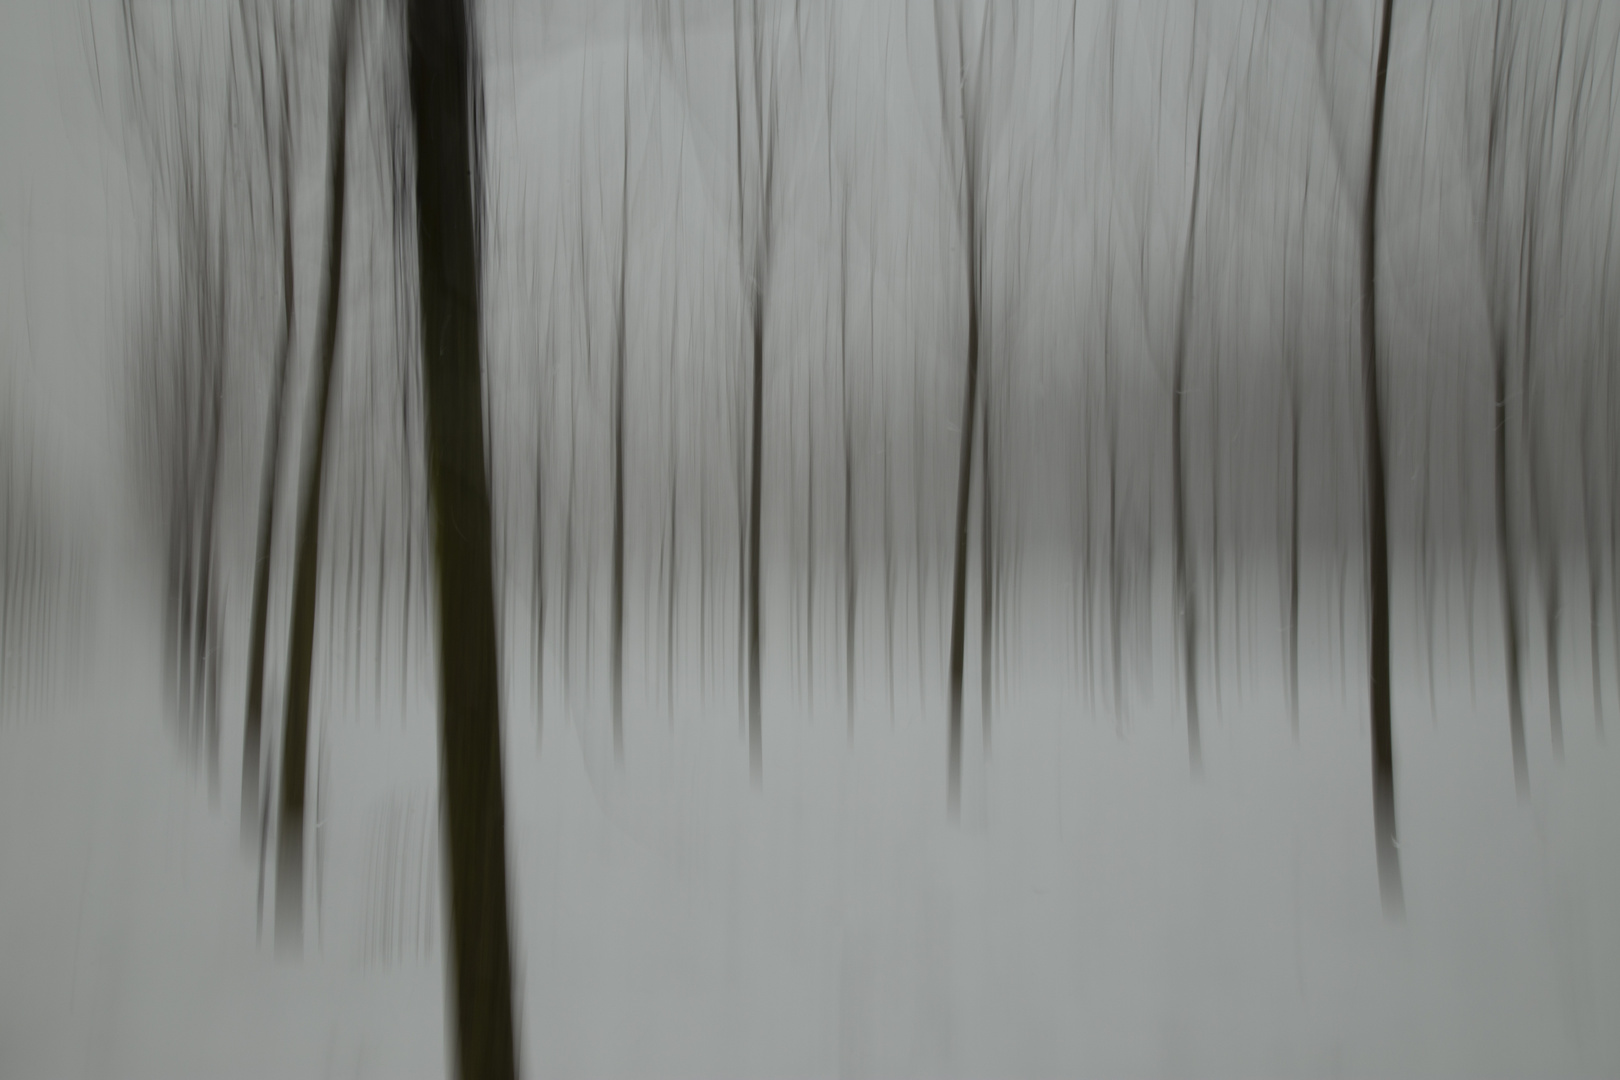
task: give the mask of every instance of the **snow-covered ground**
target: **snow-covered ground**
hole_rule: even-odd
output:
[[[1333,653],[1308,647],[1300,742],[1294,746],[1265,652],[1252,679],[1206,690],[1205,780],[1189,781],[1180,709],[1163,660],[1117,730],[1106,700],[1076,689],[1060,656],[1012,665],[1019,683],[1000,697],[988,767],[971,707],[962,827],[947,823],[943,709],[901,688],[892,719],[882,678],[864,679],[849,746],[839,678],[823,676],[810,716],[785,669],[769,681],[764,793],[751,790],[729,684],[710,691],[725,704],[629,716],[625,772],[611,766],[604,717],[566,708],[554,677],[539,743],[528,673],[508,676],[506,758],[523,1062],[533,1076],[1613,1075],[1620,1061],[1620,965],[1620,788],[1614,749],[1598,740],[1579,678],[1566,679],[1567,761],[1554,765],[1530,680],[1531,800],[1516,802],[1493,666],[1482,661],[1477,707],[1462,682],[1442,689],[1431,717],[1425,682],[1408,677],[1396,693],[1399,810],[1407,918],[1390,925],[1379,904],[1371,841],[1368,748],[1358,694],[1341,691]],[[220,808],[163,715],[151,599],[138,577],[113,564],[102,577],[96,659],[56,707],[0,727],[0,1074],[17,1077],[436,1076],[445,1070],[430,676],[405,708],[333,692],[317,710],[317,843],[304,959],[279,957],[258,925],[258,863],[241,842],[234,807],[239,718],[228,708]]]

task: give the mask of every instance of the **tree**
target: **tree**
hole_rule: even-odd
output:
[[[1185,372],[1193,294],[1192,290],[1202,173],[1203,104],[1201,95],[1195,140],[1192,193],[1184,252],[1172,365],[1171,400],[1172,531],[1175,599],[1177,605],[1186,710],[1190,769],[1195,777],[1202,773],[1201,738],[1198,689],[1196,596],[1189,545],[1186,499],[1186,460],[1184,426]]]
[[[1383,0],[1378,43],[1365,198],[1362,208],[1361,312],[1362,380],[1367,493],[1367,521],[1370,603],[1370,688],[1375,842],[1382,898],[1387,914],[1398,915],[1404,903],[1397,840],[1391,721],[1388,538],[1385,460],[1378,366],[1376,302],[1377,207],[1393,4],[1393,0]]]
[[[624,758],[623,717],[624,586],[625,450],[626,343],[626,289],[628,258],[630,141],[629,136],[629,38],[627,34],[624,79],[623,152],[621,183],[620,243],[617,290],[615,296],[615,364],[613,380],[613,485],[612,562],[612,718],[615,761],[622,766]]]
[[[1404,905],[1397,844],[1390,678],[1389,579],[1386,462],[1379,366],[1376,279],[1379,178],[1382,158],[1393,0],[1379,0],[1369,137],[1362,199],[1358,209],[1362,420],[1362,451],[1364,459],[1370,717],[1375,847],[1381,892],[1387,916],[1398,917]],[[1320,3],[1311,9],[1318,28],[1318,71],[1331,122],[1333,118],[1327,92],[1326,6]],[[1341,174],[1347,169],[1343,145],[1334,142]]]
[[[962,686],[964,669],[968,539],[975,422],[978,414],[981,340],[985,333],[981,311],[983,280],[981,198],[984,184],[982,87],[994,7],[986,4],[979,42],[978,71],[970,89],[966,68],[960,9],[954,25],[955,63],[947,61],[946,20],[942,0],[936,0],[935,10],[942,121],[960,236],[964,242],[968,319],[955,517],[953,532],[952,595],[949,664],[949,718],[948,809],[953,820],[959,818],[962,753]]]
[[[241,826],[244,839],[252,839],[259,809],[259,795],[264,666],[270,576],[284,420],[284,403],[293,342],[295,291],[292,222],[294,208],[291,165],[292,123],[286,46],[280,22],[271,24],[269,47],[274,53],[275,89],[280,93],[275,128],[276,188],[271,200],[271,214],[280,226],[281,284],[282,316],[273,353],[274,370],[266,422],[250,620],[241,795]],[[261,131],[267,165],[271,156],[271,104],[265,86],[265,39],[255,22],[254,44],[258,78]]]
[[[514,1077],[518,1060],[512,999],[498,661],[490,496],[485,467],[480,290],[481,108],[475,40],[464,0],[409,0],[407,33],[410,109],[415,151],[414,185],[423,377],[439,626],[439,749],[442,821],[447,873],[451,1072],[463,1080]]]
[[[180,708],[183,739],[206,761],[211,798],[218,799],[220,771],[218,693],[222,641],[220,605],[216,592],[219,492],[228,377],[231,247],[228,240],[243,191],[236,186],[238,108],[234,67],[226,67],[223,109],[215,109],[221,89],[210,82],[206,64],[193,62],[181,51],[178,27],[170,25],[174,63],[171,80],[157,79],[147,65],[163,54],[163,46],[146,40],[136,8],[126,1],[120,9],[137,137],[163,198],[173,201],[153,221],[171,225],[172,235],[155,234],[151,294],[135,334],[137,461],[158,519],[157,528],[163,549],[165,681],[171,701]]]
[[[853,403],[850,394],[848,376],[848,253],[850,222],[850,203],[847,177],[843,185],[842,214],[839,254],[840,299],[839,364],[843,461],[843,545],[845,670],[847,739],[853,740],[856,663],[857,564],[854,489],[854,456],[852,422]],[[890,639],[890,676],[892,682],[892,632]]]
[[[773,219],[775,214],[775,162],[778,100],[773,87],[767,104],[766,74],[774,78],[774,63],[767,74],[766,44],[756,0],[750,13],[749,68],[752,77],[753,171],[758,190],[751,220],[748,212],[744,149],[744,56],[741,23],[741,0],[733,0],[733,35],[738,207],[739,266],[742,272],[751,334],[751,361],[747,515],[745,544],[746,574],[743,591],[746,606],[745,631],[748,702],[747,722],[751,777],[758,788],[762,781],[761,677],[761,524],[763,471],[763,405],[765,302],[768,297]]]
[[[335,365],[344,247],[348,91],[354,0],[336,0],[333,11],[328,100],[328,167],[325,249],[309,422],[310,432],[301,484],[289,636],[286,704],[281,761],[281,803],[277,838],[276,909],[278,942],[289,948],[301,948],[305,830],[304,825],[310,695],[319,564],[319,539],[325,472],[325,452],[330,419],[332,377]]]
[[[1478,205],[1476,238],[1488,311],[1493,393],[1493,453],[1494,521],[1500,593],[1503,609],[1506,690],[1508,699],[1510,741],[1516,789],[1522,801],[1528,794],[1528,770],[1522,711],[1519,597],[1508,475],[1507,327],[1508,281],[1497,234],[1502,207],[1510,88],[1513,81],[1512,26],[1508,24],[1505,4],[1498,0],[1493,14],[1484,169],[1484,187]],[[1507,57],[1502,56],[1504,43],[1509,47]],[[1509,34],[1509,42],[1503,43],[1504,30]]]

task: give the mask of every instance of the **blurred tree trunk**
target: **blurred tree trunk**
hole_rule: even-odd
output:
[[[1478,233],[1480,256],[1490,305],[1493,394],[1493,452],[1494,519],[1499,585],[1503,614],[1505,676],[1508,701],[1511,751],[1516,790],[1521,801],[1528,796],[1528,763],[1523,726],[1518,575],[1513,533],[1508,474],[1507,346],[1506,301],[1498,238],[1486,231],[1498,229],[1506,162],[1505,140],[1509,106],[1508,95],[1512,82],[1513,25],[1507,21],[1508,11],[1502,0],[1497,1],[1493,15],[1484,196]],[[1503,30],[1508,31],[1509,42],[1503,43]]]
[[[278,147],[283,309],[266,426],[250,622],[241,797],[241,825],[244,841],[252,838],[258,813],[265,645],[283,424],[284,402],[291,349],[295,304],[292,228],[293,202],[290,123],[285,56],[278,40],[277,47],[281,108]]]
[[[1528,795],[1528,770],[1522,711],[1517,574],[1509,507],[1509,491],[1507,473],[1507,448],[1506,347],[1499,332],[1493,334],[1492,348],[1494,415],[1494,519],[1503,614],[1505,658],[1512,758],[1516,789],[1521,800]]]
[[[839,351],[843,462],[843,536],[845,675],[847,740],[853,742],[856,659],[856,614],[857,580],[853,477],[854,454],[851,411],[853,407],[848,388],[848,252],[850,203],[847,178],[843,191],[839,257],[840,273],[840,342]],[[892,679],[892,634],[890,640],[891,683]]]
[[[946,138],[958,187],[957,206],[961,235],[964,241],[968,316],[967,341],[955,514],[953,533],[952,596],[949,656],[949,712],[948,811],[953,820],[959,819],[962,757],[962,691],[965,651],[967,568],[975,422],[979,412],[982,276],[979,211],[981,117],[978,98],[993,7],[985,8],[979,55],[980,79],[976,80],[970,104],[960,13],[955,28],[956,59],[953,69],[946,59],[947,44],[943,32],[944,5],[936,3],[936,28],[943,118],[947,127]],[[954,106],[961,132],[954,134],[949,131],[952,107],[947,87],[954,85],[957,91]]]
[[[1173,361],[1171,394],[1172,418],[1172,499],[1175,594],[1179,617],[1190,768],[1195,777],[1202,774],[1201,738],[1197,673],[1197,633],[1196,600],[1189,547],[1186,496],[1184,418],[1185,373],[1196,248],[1197,224],[1201,190],[1201,150],[1203,127],[1203,106],[1201,101],[1196,139],[1192,199],[1186,239]]]
[[[424,391],[439,621],[440,773],[448,904],[449,1039],[453,1074],[464,1080],[515,1076],[517,1052],[512,1000],[499,682],[490,496],[485,468],[479,288],[481,137],[476,47],[464,0],[411,0],[408,11],[409,87],[415,150],[415,189]]]
[[[336,0],[333,11],[328,108],[328,178],[325,255],[310,417],[310,444],[302,478],[289,636],[286,704],[281,761],[281,795],[276,882],[277,941],[290,948],[302,948],[302,923],[305,796],[312,661],[318,583],[320,522],[325,475],[324,461],[336,349],[342,274],[346,191],[347,87],[353,16],[353,0]]]
[[[622,767],[624,760],[623,707],[624,682],[623,665],[624,640],[625,450],[626,341],[626,292],[628,249],[628,170],[630,150],[629,125],[629,43],[627,38],[625,60],[622,181],[621,188],[621,238],[616,299],[615,362],[613,388],[613,512],[611,560],[612,648],[612,731],[615,762]]]
[[[1383,0],[1376,66],[1366,192],[1362,219],[1361,316],[1364,447],[1366,455],[1369,580],[1371,729],[1375,836],[1380,885],[1386,913],[1397,916],[1404,904],[1397,842],[1391,712],[1388,546],[1385,464],[1377,351],[1376,286],[1376,241],[1378,180],[1381,161],[1393,0]]]
[[[752,237],[744,198],[743,57],[740,0],[733,0],[734,83],[739,206],[739,264],[744,273],[750,317],[751,353],[747,511],[744,579],[741,592],[745,607],[742,641],[745,655],[747,690],[747,724],[751,777],[756,788],[762,784],[761,657],[761,552],[764,323],[770,265],[774,205],[774,153],[776,142],[776,103],[774,88],[767,104],[764,67],[766,47],[757,0],[750,9],[750,70],[753,80],[752,96],[758,193]]]

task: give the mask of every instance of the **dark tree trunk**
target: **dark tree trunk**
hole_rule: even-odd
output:
[[[993,690],[993,638],[996,573],[994,521],[995,496],[992,448],[992,396],[987,386],[981,409],[984,418],[981,433],[981,540],[980,544],[981,622],[981,718],[983,747],[986,758],[990,757]]]
[[[1597,513],[1598,498],[1595,487],[1593,462],[1599,454],[1592,433],[1592,420],[1596,407],[1596,364],[1590,360],[1583,375],[1583,396],[1580,443],[1581,447],[1581,486],[1587,581],[1589,649],[1595,727],[1601,736],[1604,727],[1601,684],[1600,637],[1600,601],[1603,566],[1601,559],[1601,529]]]
[[[948,807],[952,818],[959,818],[962,754],[962,689],[965,647],[967,565],[973,448],[979,377],[979,309],[976,226],[973,205],[973,193],[967,195],[969,308],[968,345],[961,426],[952,577],[952,604],[949,664],[949,746]]]
[[[281,797],[276,884],[277,941],[288,948],[302,949],[302,923],[305,796],[311,678],[317,594],[321,505],[325,478],[324,457],[329,424],[330,393],[335,360],[343,257],[346,175],[347,85],[353,10],[353,0],[337,0],[334,10],[330,63],[327,227],[325,256],[310,421],[312,428],[307,460],[302,477],[288,652],[287,690],[281,761]]]
[[[1505,659],[1512,759],[1516,789],[1521,800],[1528,796],[1528,769],[1522,710],[1517,573],[1510,514],[1507,469],[1507,450],[1506,347],[1498,333],[1493,342],[1495,531],[1503,612]]]
[[[283,72],[283,101],[279,164],[283,309],[266,428],[250,622],[241,797],[241,825],[244,842],[253,839],[259,808],[259,794],[265,646],[284,409],[295,306],[289,116],[285,103],[285,76]]]
[[[1535,252],[1527,249],[1525,257],[1523,344],[1520,367],[1522,432],[1533,523],[1531,537],[1540,578],[1551,742],[1554,758],[1561,762],[1564,754],[1560,674],[1560,543],[1553,519],[1555,511],[1549,503],[1549,483],[1545,473],[1532,368],[1534,340],[1532,331],[1535,299]],[[1537,231],[1533,206],[1525,212],[1526,249],[1532,248]]]
[[[514,1077],[518,1060],[512,999],[498,657],[490,495],[485,468],[479,287],[480,117],[476,40],[463,0],[410,0],[408,19],[410,101],[416,153],[415,192],[428,457],[439,612],[440,772],[446,876],[451,1074],[465,1080]]]
[[[543,735],[544,685],[544,642],[547,597],[546,593],[545,534],[544,522],[546,458],[543,435],[537,441],[535,457],[534,520],[531,615],[534,690],[535,698],[537,745]]]
[[[748,729],[751,777],[756,788],[762,784],[760,565],[762,471],[763,377],[763,306],[760,286],[756,280],[752,306],[752,363],[749,511],[748,528],[747,651],[749,704]]]
[[[1289,492],[1286,546],[1287,574],[1285,585],[1285,617],[1287,640],[1287,691],[1291,734],[1296,745],[1299,738],[1299,619],[1300,597],[1300,462],[1302,386],[1300,331],[1303,318],[1293,310],[1303,300],[1288,297],[1287,264],[1288,249],[1285,236],[1284,259],[1285,319],[1290,320],[1285,342],[1289,418],[1288,429]],[[1301,204],[1299,267],[1306,266],[1306,216],[1308,212],[1311,175],[1308,169]]]
[[[847,354],[848,346],[848,268],[849,202],[846,184],[840,240],[840,332],[839,355],[843,459],[843,538],[845,642],[846,736],[848,741],[853,742],[856,647],[855,632],[856,622],[857,570],[855,558],[855,528],[853,490],[853,449],[851,415],[852,406],[848,388]],[[892,682],[892,653],[891,649],[891,678]]]
[[[964,245],[968,309],[967,352],[964,376],[962,419],[959,434],[959,465],[953,533],[952,600],[948,672],[949,691],[948,812],[953,821],[959,820],[962,759],[962,690],[965,654],[967,570],[972,467],[980,378],[982,271],[979,252],[978,189],[979,177],[978,119],[969,108],[961,32],[958,26],[956,81],[962,128],[961,159],[961,228]],[[945,99],[947,74],[944,58],[944,37],[939,38],[942,105]],[[986,24],[980,43],[980,62],[982,67],[992,8],[985,9]],[[942,15],[936,3],[936,24]]]
[[[678,441],[675,410],[671,410],[670,459],[670,492],[667,512],[669,537],[668,546],[668,577],[666,581],[665,615],[666,621],[665,657],[666,680],[670,711],[668,721],[672,726],[676,702],[675,651],[676,612],[679,565],[679,494]]]
[[[616,337],[613,414],[614,460],[613,488],[612,575],[612,716],[615,762],[622,767],[624,760],[623,708],[624,599],[625,435],[626,358],[626,291],[628,242],[629,88],[629,55],[627,46],[625,76],[624,153],[621,198],[621,242],[616,309]]]
[[[1377,351],[1376,290],[1376,240],[1378,183],[1381,158],[1393,0],[1383,0],[1376,69],[1366,195],[1362,225],[1362,370],[1367,489],[1367,532],[1369,579],[1371,732],[1375,839],[1380,885],[1387,915],[1398,916],[1404,905],[1397,839],[1391,711],[1388,547],[1385,466]]]
[[[1294,366],[1290,379],[1290,476],[1287,605],[1288,690],[1291,731],[1296,744],[1299,737],[1299,620],[1300,598],[1300,410],[1301,406],[1300,379],[1297,356],[1290,361]]]
[[[757,1],[751,13],[752,64],[755,131],[760,185],[757,228],[750,248],[747,241],[743,135],[743,80],[740,0],[733,0],[734,85],[739,206],[739,264],[747,270],[751,342],[747,516],[741,596],[743,624],[739,640],[746,670],[747,724],[751,778],[756,789],[762,785],[761,656],[761,516],[762,512],[764,307],[769,258],[774,130],[774,119],[767,123],[761,70],[763,50]]]
[[[1196,141],[1192,199],[1184,257],[1172,376],[1172,499],[1175,593],[1179,616],[1190,768],[1195,777],[1202,774],[1201,739],[1197,674],[1197,633],[1196,600],[1189,549],[1186,498],[1184,419],[1185,369],[1191,306],[1201,179],[1201,152],[1203,107],[1201,103]]]

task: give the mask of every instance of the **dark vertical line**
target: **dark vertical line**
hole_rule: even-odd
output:
[[[1362,228],[1362,336],[1364,431],[1368,490],[1368,543],[1370,602],[1370,686],[1375,840],[1381,891],[1387,916],[1398,917],[1404,905],[1397,839],[1391,711],[1388,548],[1385,467],[1377,350],[1376,289],[1376,251],[1378,183],[1381,162],[1393,0],[1383,0],[1378,50],[1366,195]]]
[[[439,759],[448,909],[447,957],[452,1073],[464,1080],[514,1077],[518,1059],[513,1011],[499,669],[490,495],[483,454],[484,438],[478,203],[482,181],[476,46],[464,0],[410,0],[408,32],[410,100],[416,152],[416,224],[421,312],[422,362],[439,621]]]

